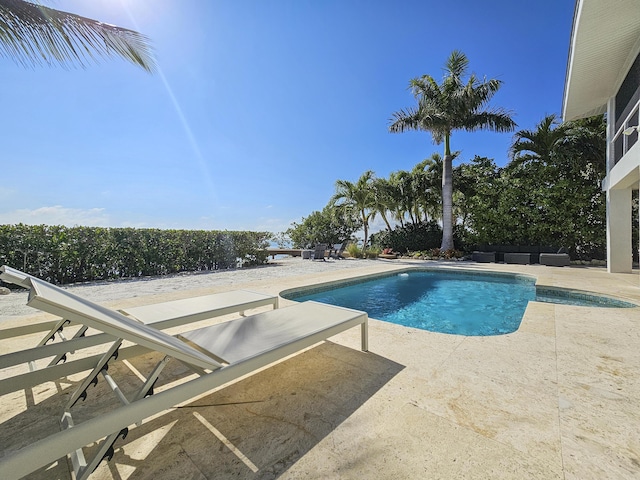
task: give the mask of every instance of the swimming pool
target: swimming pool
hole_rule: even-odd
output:
[[[611,307],[635,307],[636,305],[607,297],[569,290],[535,286],[535,278],[526,275],[419,269],[413,269],[368,279],[356,279],[341,283],[287,291],[280,294],[285,298],[298,301],[312,300],[365,311],[373,318],[406,326],[442,333],[475,336],[499,335],[511,333],[518,329],[529,301],[539,301],[584,306]]]

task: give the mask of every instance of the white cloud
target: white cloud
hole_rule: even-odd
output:
[[[16,224],[21,223],[29,225],[38,225],[43,224],[50,225],[81,226],[110,226],[110,217],[106,213],[104,208],[80,209],[68,208],[58,205],[54,206],[47,206],[34,209],[20,209],[10,212],[0,213],[0,224]]]

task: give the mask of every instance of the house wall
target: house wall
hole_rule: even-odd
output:
[[[630,135],[625,135],[621,133],[626,127],[639,125],[640,116],[640,53],[637,53],[627,72],[620,72],[621,82],[615,96],[610,99],[607,106],[608,127],[607,132],[607,176],[603,182],[603,189],[607,194],[607,260],[608,270],[613,273],[630,273],[632,269],[632,250],[637,247],[640,251],[640,245],[632,246],[632,217],[631,212],[632,192],[640,187],[640,144],[637,131]]]
[[[632,106],[636,104],[640,99],[640,52],[636,57],[631,67],[627,73],[615,97],[615,120],[616,130],[620,127],[622,122],[629,112]]]
[[[640,123],[640,15],[639,0],[575,0],[576,5],[571,37],[563,103],[563,120],[568,121],[591,116],[607,110],[607,175],[601,184],[607,200],[607,255],[609,272],[631,273],[633,261],[632,254],[640,245],[632,245],[633,228],[631,212],[633,193],[640,188],[640,139],[635,131],[632,135],[623,135],[623,131]]]

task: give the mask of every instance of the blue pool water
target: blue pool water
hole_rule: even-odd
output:
[[[283,297],[299,301],[311,300],[366,311],[373,318],[411,327],[443,333],[476,336],[499,335],[513,332],[518,329],[528,302],[532,300],[576,305],[599,306],[635,306],[602,297],[594,297],[587,295],[578,295],[574,292],[546,289],[537,294],[534,278],[508,275],[466,274],[457,272],[411,271],[348,285],[288,294],[283,293]]]

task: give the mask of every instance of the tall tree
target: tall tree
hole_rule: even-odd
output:
[[[530,235],[542,243],[560,243],[568,248],[574,257],[586,258],[602,256],[605,227],[605,198],[600,185],[606,173],[606,123],[602,114],[594,117],[557,124],[554,116],[545,117],[533,131],[518,131],[511,152],[516,152],[513,160],[505,169],[505,173],[524,187],[518,195],[526,195],[526,214],[529,218],[524,222],[537,227]]]
[[[396,200],[394,196],[394,187],[388,179],[382,178],[375,178],[372,183],[372,187],[374,191],[375,204],[374,207],[376,211],[380,214],[389,232],[393,229],[387,217],[387,212],[394,212],[396,208]]]
[[[520,165],[527,162],[537,162],[543,165],[548,165],[553,164],[555,157],[557,156],[565,138],[565,130],[558,120],[554,113],[543,118],[541,122],[537,124],[535,130],[520,130],[515,133],[513,142],[510,152],[513,165]]]
[[[334,244],[344,242],[350,239],[354,232],[358,231],[362,226],[356,212],[332,208],[329,204],[320,211],[314,211],[308,217],[303,217],[300,223],[293,222],[290,228],[283,233],[283,244],[288,238],[294,248],[300,248],[309,249],[320,243],[329,244]]]
[[[417,221],[414,214],[414,206],[416,201],[413,177],[410,171],[400,170],[390,174],[389,180],[393,187],[396,201],[396,209],[394,217],[401,225],[405,225],[405,216],[408,215],[411,223],[415,225]]]
[[[470,162],[461,164],[453,170],[454,183],[456,187],[454,194],[454,207],[457,217],[462,220],[458,231],[459,239],[463,245],[468,246],[475,240],[487,238],[486,231],[494,234],[497,228],[496,218],[500,199],[503,194],[504,187],[500,177],[500,170],[492,159],[476,156]]]
[[[365,249],[368,241],[368,235],[369,221],[375,217],[376,211],[376,204],[375,191],[373,187],[374,177],[374,172],[368,169],[355,183],[345,180],[337,180],[335,186],[336,192],[332,197],[329,204],[335,206],[348,210],[357,212],[362,223],[364,232],[364,237],[363,246]]]
[[[445,65],[445,75],[440,85],[430,74],[410,80],[409,87],[417,102],[417,106],[393,113],[389,131],[393,133],[415,130],[430,132],[436,145],[444,142],[444,150],[442,184],[442,209],[443,233],[441,250],[453,249],[453,222],[452,207],[453,203],[452,162],[453,157],[450,147],[450,138],[454,130],[474,131],[484,129],[499,132],[512,131],[516,125],[507,111],[500,108],[486,108],[488,103],[503,83],[497,79],[480,80],[473,74],[469,75],[465,84],[464,78],[467,74],[468,60],[464,53],[454,50],[449,57]]]
[[[95,61],[97,57],[120,57],[151,72],[154,68],[153,56],[148,39],[143,35],[135,31],[111,25],[23,0],[0,0],[0,56],[11,58],[23,66],[33,66],[58,64],[64,66],[75,64],[83,66],[89,61]]]
[[[574,258],[603,258],[606,244],[605,231],[605,197],[601,188],[601,181],[605,177],[606,123],[603,116],[599,116],[558,124],[553,116],[546,116],[534,129],[517,131],[511,150],[513,160],[503,168],[498,169],[493,162],[479,158],[457,171],[455,178],[464,193],[464,200],[467,213],[467,232],[469,240],[482,244],[505,244],[565,246]]]

